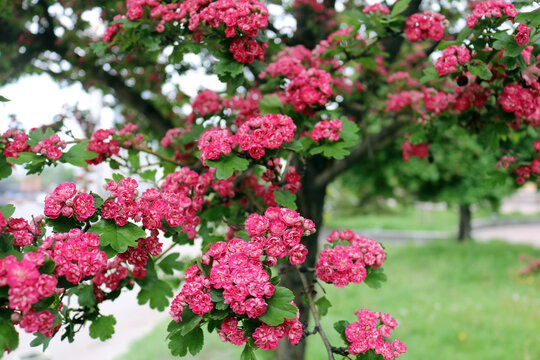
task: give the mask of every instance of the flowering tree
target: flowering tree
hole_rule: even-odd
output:
[[[60,162],[87,168],[104,162],[117,172],[103,184],[106,192],[101,196],[68,182],[59,185],[45,200],[43,213],[30,219],[14,218],[12,205],[1,207],[0,314],[0,343],[8,351],[18,347],[16,327],[36,334],[33,344],[46,346],[53,335],[72,340],[81,327],[89,323],[90,336],[106,340],[114,332],[114,314],[100,313],[100,303],[116,300],[123,288],[137,291],[139,303],[170,312],[169,347],[174,355],[197,354],[204,345],[204,332],[217,332],[222,341],[244,346],[241,359],[254,359],[254,349],[276,350],[280,359],[303,358],[306,336],[319,334],[331,359],[336,355],[361,359],[394,359],[407,350],[401,340],[387,340],[398,323],[388,314],[359,308],[354,322],[343,320],[333,326],[344,338],[341,344],[331,344],[319,320],[332,301],[316,293],[313,286],[319,281],[342,287],[354,282],[377,287],[386,278],[381,269],[387,254],[378,242],[347,230],[331,233],[320,255],[315,230],[321,227],[326,186],[355,163],[374,160],[369,155],[399,145],[405,159],[428,156],[430,143],[449,141],[445,135],[457,128],[469,130],[489,151],[498,152],[503,165],[490,174],[493,178],[515,176],[518,183],[538,179],[540,164],[536,126],[540,123],[538,70],[535,49],[540,15],[531,2],[470,1],[466,18],[456,8],[442,9],[438,2],[408,0],[359,6],[352,2],[303,0],[269,7],[257,0],[189,0],[174,2],[152,0],[60,2],[42,0],[2,5],[3,81],[10,81],[25,72],[45,72],[62,81],[75,81],[113,93],[126,121],[117,129],[90,129],[87,138],[75,138],[60,123],[27,132],[14,128],[4,133],[0,145],[0,177],[9,177],[13,166],[23,166],[30,175]],[[227,88],[221,93],[205,90],[189,101],[174,78],[193,67],[185,58],[195,52],[208,73],[217,75]],[[202,257],[183,265],[175,245],[193,243],[196,238],[202,240]],[[93,39],[91,13],[97,10],[108,25],[101,39]],[[294,31],[278,25],[288,16],[297,19]],[[172,286],[181,271],[184,279],[178,291]]]

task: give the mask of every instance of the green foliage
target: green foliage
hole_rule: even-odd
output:
[[[19,339],[18,334],[13,325],[11,321],[10,312],[4,309],[0,309],[0,347],[12,350],[16,349],[19,343]]]
[[[523,23],[528,26],[537,27],[540,23],[540,8],[536,8],[535,10],[528,12],[521,12],[516,15],[514,19],[515,23]]]
[[[397,2],[396,2],[392,8],[391,12],[391,16],[395,16],[400,14],[407,9],[411,1],[412,0],[401,0]]]
[[[485,63],[481,61],[475,61],[477,62],[473,62],[469,63],[467,67],[470,73],[476,76],[483,80],[490,80],[492,76],[492,74],[486,63]]]
[[[95,158],[99,155],[97,153],[90,151],[85,151],[88,146],[88,141],[83,141],[71,147],[68,152],[64,153],[60,159],[62,162],[66,162],[79,167],[86,167],[87,165],[86,160],[90,160]]]
[[[103,219],[89,228],[89,231],[100,236],[100,245],[105,246],[110,245],[113,249],[119,253],[125,252],[129,246],[136,246],[137,244],[136,240],[140,238],[146,238],[146,232],[138,226],[129,222],[123,226],[117,226],[113,220],[107,219]]]
[[[8,163],[6,157],[2,154],[0,154],[0,179],[3,179],[8,177],[11,175],[12,171],[11,165]]]
[[[172,253],[168,255],[165,258],[161,259],[157,265],[162,269],[164,273],[171,275],[173,275],[175,269],[176,270],[182,270],[184,267],[184,263],[181,261],[177,260],[180,255],[177,253]]]
[[[116,320],[114,316],[109,315],[107,316],[101,316],[93,321],[89,328],[89,333],[92,338],[98,338],[102,341],[104,341],[111,338],[114,333],[114,325],[116,324]]]
[[[0,211],[1,211],[3,216],[7,219],[13,215],[15,211],[15,206],[11,204],[7,204],[7,205],[0,206]]]
[[[217,169],[215,175],[219,179],[227,179],[234,174],[235,171],[243,171],[247,169],[249,165],[249,160],[241,158],[233,153],[227,155],[221,155],[219,160],[206,160],[206,164]]]
[[[296,200],[296,195],[287,190],[283,190],[278,192],[278,191],[274,192],[275,198],[276,203],[283,206],[284,207],[289,208],[295,210],[297,209]]]
[[[165,281],[157,278],[157,281],[149,287],[141,289],[137,296],[139,304],[144,304],[149,302],[150,307],[162,311],[170,304],[168,298],[173,297],[173,292],[171,286]]]
[[[264,314],[258,317],[259,320],[271,326],[276,326],[282,324],[285,318],[290,319],[296,317],[297,309],[294,305],[289,303],[294,300],[294,296],[291,290],[284,287],[276,286],[273,296],[267,300],[268,307]]]
[[[381,287],[383,282],[386,282],[387,278],[386,274],[384,272],[383,268],[380,267],[376,269],[370,268],[368,268],[367,275],[364,281],[365,284],[372,288],[377,289]]]
[[[343,130],[340,134],[340,140],[333,142],[329,141],[315,147],[310,150],[311,155],[321,154],[326,157],[338,159],[342,159],[346,156],[350,154],[350,150],[356,143],[360,136],[357,133],[359,129],[355,123],[351,121],[342,119]]]
[[[324,296],[319,298],[315,301],[315,304],[317,307],[318,312],[320,317],[321,317],[325,316],[328,312],[328,310],[332,305],[328,299]]]
[[[260,100],[258,104],[261,114],[282,114],[285,109],[280,99],[277,95],[266,95]]]

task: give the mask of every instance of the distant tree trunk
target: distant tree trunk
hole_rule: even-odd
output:
[[[471,225],[471,213],[470,204],[459,204],[459,217],[458,242],[462,242],[466,240],[471,239],[472,226]]]

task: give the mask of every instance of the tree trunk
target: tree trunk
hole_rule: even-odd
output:
[[[298,212],[304,217],[312,220],[315,224],[317,232],[307,237],[303,238],[303,242],[308,249],[308,254],[302,267],[314,268],[318,254],[318,237],[319,233],[322,229],[323,217],[323,209],[326,192],[326,186],[322,187],[318,187],[314,185],[314,178],[321,170],[325,168],[328,161],[325,159],[317,156],[306,160],[304,168],[304,173],[302,177],[302,186],[297,195]],[[300,311],[300,321],[307,327],[309,316],[309,308],[304,302],[304,293],[302,283],[294,267],[289,265],[282,267],[282,279],[281,284],[292,290],[295,295],[295,302]],[[295,346],[293,346],[284,338],[277,349],[277,360],[304,360],[306,341],[302,340]],[[305,274],[310,285],[313,278],[312,271]]]
[[[458,236],[457,241],[462,242],[466,240],[471,239],[472,226],[471,225],[471,212],[469,204],[459,204],[459,223]]]

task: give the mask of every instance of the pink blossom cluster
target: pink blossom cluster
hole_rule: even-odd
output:
[[[236,237],[226,242],[217,242],[212,244],[209,249],[202,257],[201,265],[194,264],[185,272],[185,283],[180,292],[171,303],[170,315],[178,323],[186,305],[197,315],[204,315],[213,310],[216,301],[212,301],[211,291],[216,291],[232,311],[232,315],[225,319],[218,333],[223,341],[239,345],[249,340],[238,326],[239,320],[248,318],[255,319],[264,314],[268,306],[267,301],[274,295],[275,287],[270,281],[270,274],[264,269],[263,258],[268,266],[274,266],[277,262],[276,257],[285,257],[290,246],[289,254],[291,263],[301,263],[305,257],[305,253],[298,247],[301,236],[315,230],[312,221],[303,218],[294,210],[279,208],[268,208],[264,216],[251,214],[246,221],[246,229],[250,238],[249,243]],[[297,315],[295,319],[286,319],[282,325],[270,326],[263,323],[255,329],[252,336],[257,346],[263,349],[272,349],[277,347],[277,341],[288,334],[290,343],[297,344],[302,334],[302,327]],[[282,242],[278,250],[276,242]],[[204,273],[200,266],[208,269]]]
[[[409,106],[416,110],[419,110],[419,103],[423,96],[422,92],[415,90],[404,90],[394,94],[388,94],[388,97],[385,109],[385,112],[389,112],[391,111],[395,112],[399,112],[403,109]]]
[[[504,168],[508,168],[512,162],[513,163],[516,162],[516,158],[514,156],[506,155],[505,155],[496,163],[495,168],[499,168],[500,167]]]
[[[244,122],[260,115],[259,105],[258,107],[259,102],[263,97],[262,93],[258,89],[251,89],[244,95],[236,95],[228,99],[223,99],[223,103],[226,108],[230,110],[235,118],[234,122],[237,127],[241,126]]]
[[[417,13],[410,16],[406,21],[406,26],[404,31],[409,41],[414,42],[430,38],[436,41],[440,41],[442,39],[447,22],[445,16],[431,10],[427,10],[422,13]]]
[[[95,132],[91,135],[89,144],[86,150],[94,152],[99,155],[95,158],[90,160],[86,160],[89,164],[93,164],[95,165],[101,163],[105,159],[110,157],[114,155],[118,155],[120,149],[118,140],[112,138],[112,135],[116,133],[116,129],[100,129]]]
[[[149,236],[151,237],[137,239],[138,246],[134,247],[130,246],[126,252],[117,255],[118,259],[134,266],[132,273],[133,276],[140,279],[145,277],[147,273],[145,266],[148,260],[148,253],[152,256],[158,256],[162,251],[162,245],[157,236]]]
[[[533,27],[528,27],[524,24],[520,23],[517,29],[518,33],[516,34],[514,38],[518,45],[522,46],[529,42],[530,36],[530,32],[535,28]]]
[[[474,82],[469,83],[464,87],[457,87],[455,90],[456,94],[454,104],[454,109],[461,112],[469,108],[473,105],[477,108],[481,108],[485,105],[487,101],[492,95],[492,91],[488,88]]]
[[[204,117],[208,115],[218,114],[223,108],[222,101],[221,97],[216,92],[209,90],[204,90],[197,95],[191,104],[192,108],[191,121],[200,116]]]
[[[259,159],[265,155],[265,149],[277,149],[284,143],[292,142],[296,130],[296,126],[293,121],[289,116],[277,114],[265,114],[267,115],[251,118],[242,124],[235,135],[235,141],[243,151],[248,151],[251,157],[255,159]]]
[[[323,281],[328,283],[332,283],[336,286],[341,288],[352,282],[358,284],[362,283],[366,277],[368,269],[375,269],[381,267],[386,257],[385,251],[378,242],[361,235],[356,234],[350,230],[345,230],[341,232],[336,230],[328,235],[327,240],[330,244],[336,241],[348,242],[352,245],[337,245],[332,248],[325,248],[319,255],[320,259],[316,265],[316,273],[318,278]]]
[[[24,255],[22,260],[18,261],[12,254],[0,260],[0,287],[8,286],[8,294],[9,308],[23,312],[27,312],[31,310],[31,306],[39,301],[39,300],[53,295],[56,289],[57,280],[54,276],[47,274],[40,274],[39,269],[45,263],[46,258],[43,252],[40,251],[36,252],[29,252]]]
[[[322,139],[327,139],[330,141],[338,141],[340,137],[340,134],[343,130],[342,121],[338,119],[334,119],[329,121],[325,120],[320,121],[316,124],[314,128],[310,133],[310,137],[316,142]]]
[[[94,294],[96,298],[96,302],[99,303],[103,301],[105,294],[104,290],[109,289],[107,290],[114,291],[119,287],[120,281],[127,278],[129,274],[129,269],[118,255],[108,261],[107,265],[93,277],[92,281]]]
[[[282,75],[289,79],[293,79],[308,68],[320,65],[316,63],[311,51],[302,45],[298,45],[293,47],[287,47],[277,54],[274,62],[268,64],[264,72],[263,72],[258,76],[262,79],[269,75],[274,78],[279,75]]]
[[[139,127],[138,125],[132,123],[128,123],[118,131],[118,138],[120,145],[127,147],[139,147],[143,145],[144,135],[141,133],[136,133]]]
[[[513,169],[515,174],[517,175],[516,180],[517,184],[521,185],[525,183],[527,179],[529,179],[531,175],[532,169],[530,165],[522,165],[518,167],[514,169]]]
[[[303,263],[307,254],[307,248],[300,241],[301,237],[309,235],[315,231],[314,223],[311,220],[303,218],[298,212],[286,208],[270,207],[265,210],[265,215],[253,214],[246,219],[246,229],[252,242],[258,242],[268,255],[273,258],[283,258],[288,255],[289,261],[292,265],[299,265]]]
[[[57,186],[54,191],[45,197],[45,203],[44,214],[50,218],[55,219],[62,215],[69,218],[73,215],[80,221],[85,221],[95,213],[96,209],[94,205],[94,198],[92,195],[82,192],[77,194],[76,185],[72,182],[66,182]]]
[[[163,148],[172,147],[175,151],[174,160],[178,161],[183,162],[188,160],[192,154],[195,145],[194,141],[184,145],[179,144],[179,139],[181,139],[184,134],[192,132],[191,128],[174,128],[167,130],[166,135],[162,138],[160,143]]]
[[[65,276],[66,280],[74,284],[80,283],[83,279],[94,276],[104,268],[107,264],[107,257],[105,253],[99,249],[100,240],[98,235],[89,232],[83,233],[80,229],[76,228],[66,233],[56,233],[51,236],[47,237],[39,247],[40,251],[46,253],[56,264],[54,272],[56,276]]]
[[[118,23],[110,25],[106,28],[103,37],[103,41],[107,43],[109,43],[113,42],[114,38],[118,32],[122,29],[123,29],[123,25]],[[121,15],[117,15],[113,17],[113,20],[119,20],[123,18],[123,16]]]
[[[165,30],[165,23],[180,22],[185,23],[189,17],[188,29],[193,31],[195,40],[200,42],[202,34],[201,25],[213,28],[224,28],[224,33],[227,38],[238,37],[232,41],[230,50],[237,61],[244,62],[252,62],[254,58],[264,59],[263,45],[252,39],[257,36],[259,29],[267,28],[269,14],[265,5],[257,0],[219,0],[215,1],[203,0],[187,0],[180,3],[163,4],[155,0],[136,0],[130,2],[126,16],[120,15],[120,19],[126,17],[130,20],[134,21],[142,18],[144,13],[144,7],[148,7],[151,18],[160,22],[154,27],[159,34]],[[118,31],[123,27],[114,24],[106,30],[104,41],[111,42]]]
[[[20,130],[14,129],[8,129],[2,136],[0,140],[0,144],[3,143],[4,145],[3,155],[6,157],[12,157],[17,158],[19,157],[18,153],[23,152],[29,151],[29,146],[26,142],[28,139],[28,135],[24,132]]]
[[[392,332],[398,324],[396,320],[390,315],[386,313],[373,312],[365,308],[360,310],[356,310],[354,314],[358,316],[358,321],[350,324],[346,327],[345,332],[346,339],[350,344],[347,349],[351,355],[358,355],[374,349],[375,354],[380,354],[387,360],[398,358],[408,350],[404,343],[397,339],[391,342],[384,339],[390,337]]]
[[[426,110],[433,113],[437,115],[446,110],[454,100],[454,94],[446,93],[442,91],[438,91],[433,88],[423,88],[423,96],[424,106]]]
[[[473,29],[480,20],[495,17],[499,18],[503,16],[503,14],[508,16],[512,20],[518,12],[514,5],[508,2],[500,0],[496,0],[494,1],[484,1],[477,4],[474,8],[471,15],[467,16],[466,23],[469,28]]]
[[[204,165],[206,165],[205,160],[218,160],[221,155],[226,155],[230,154],[235,144],[235,137],[226,129],[222,129],[214,127],[204,131],[199,137],[198,148],[201,152],[200,158]]]
[[[117,226],[124,226],[130,218],[136,222],[142,221],[144,227],[149,230],[162,229],[162,218],[164,218],[171,227],[181,226],[190,239],[196,236],[196,227],[200,222],[197,212],[202,208],[206,191],[213,178],[212,174],[208,173],[200,175],[186,167],[166,176],[160,190],[155,188],[150,188],[138,196],[138,182],[131,178],[125,178],[118,182],[111,180],[106,185],[106,189],[111,192],[111,198],[105,201],[101,209],[103,219],[114,219]]]
[[[28,333],[35,333],[36,331],[41,333],[47,337],[52,337],[60,325],[58,327],[54,328],[55,315],[49,310],[45,310],[37,312],[31,309],[24,313],[18,322],[18,325],[22,328]]]
[[[229,51],[233,54],[233,58],[237,61],[241,63],[251,63],[256,60],[260,61],[264,61],[264,49],[268,47],[267,43],[261,43],[257,41],[247,37],[242,37],[244,38],[234,39],[229,46]]]
[[[4,232],[10,234],[14,236],[14,246],[21,247],[32,244],[35,236],[41,236],[41,231],[38,225],[42,218],[36,218],[33,222],[29,223],[23,218],[14,218],[12,217],[6,220],[0,213],[0,233]],[[5,229],[1,229],[2,227]]]
[[[377,12],[381,14],[389,14],[390,12],[389,8],[387,6],[380,4],[372,4],[374,5],[369,5],[364,7],[362,11],[364,13],[377,13]]]
[[[407,139],[403,142],[402,147],[402,156],[405,161],[409,162],[412,155],[419,158],[424,158],[428,156],[429,152],[429,143],[412,144],[407,136]]]
[[[412,78],[409,72],[401,71],[399,71],[392,74],[387,77],[387,81],[389,84],[394,83],[404,82],[406,86],[415,86],[419,85],[419,83],[418,79],[416,79]]]
[[[313,68],[303,71],[291,81],[286,90],[287,101],[292,104],[296,112],[312,112],[311,107],[325,105],[332,94],[332,89],[331,85],[333,81],[330,74],[323,70]]]
[[[533,91],[533,89],[526,88],[518,84],[507,84],[503,91],[498,97],[498,103],[500,104],[504,111],[514,113],[519,118],[523,118],[527,120],[538,111],[538,108],[540,97],[538,96],[539,90]]]
[[[471,57],[468,49],[464,46],[456,46],[452,45],[447,48],[443,50],[442,56],[438,58],[436,63],[434,66],[437,71],[439,76],[443,76],[447,75],[456,71],[456,65],[460,64],[462,65],[468,63]]]
[[[62,149],[66,148],[66,143],[62,141],[58,135],[52,135],[50,138],[41,140],[35,146],[31,148],[30,152],[39,153],[45,155],[49,158],[54,161],[58,160],[62,155]]]

